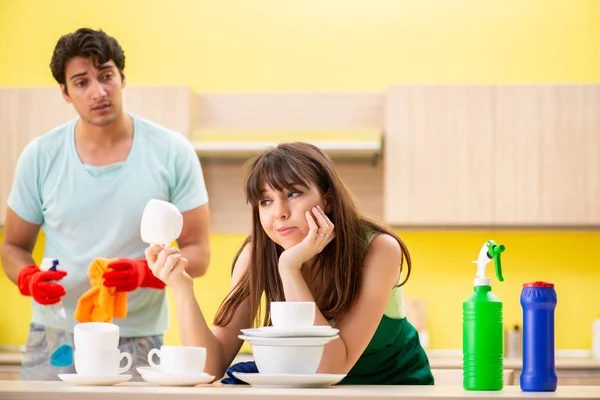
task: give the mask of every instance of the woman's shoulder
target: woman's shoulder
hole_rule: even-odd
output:
[[[373,232],[370,237],[370,242],[367,249],[369,251],[384,251],[401,254],[401,248],[398,240],[391,235],[387,233],[383,232]]]
[[[374,232],[372,236],[365,255],[365,259],[364,263],[367,265],[374,263],[378,265],[388,266],[390,268],[395,269],[399,267],[402,259],[402,250],[400,244],[392,235],[382,232]]]
[[[248,241],[241,247],[237,255],[233,266],[232,275],[232,281],[237,282],[244,275],[248,268],[250,263],[252,251],[251,241]]]

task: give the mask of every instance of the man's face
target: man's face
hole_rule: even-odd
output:
[[[66,84],[61,86],[63,96],[67,102],[72,103],[80,117],[91,125],[102,127],[112,124],[118,119],[122,112],[122,90],[125,86],[125,78],[121,76],[114,62],[110,60],[102,65],[95,66],[93,58],[76,57],[69,60],[66,64]]]

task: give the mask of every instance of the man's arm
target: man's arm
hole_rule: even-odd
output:
[[[8,206],[5,223],[4,232],[4,240],[0,248],[0,258],[2,262],[2,266],[5,273],[12,282],[16,284],[20,270],[24,267],[35,263],[32,257],[32,253],[36,242],[41,225],[31,223],[21,218]]]
[[[176,240],[182,256],[188,260],[188,265],[186,270],[191,277],[200,277],[206,272],[210,259],[209,227],[210,223],[208,202],[201,206],[191,210],[182,213],[183,219],[183,228],[180,237]]]

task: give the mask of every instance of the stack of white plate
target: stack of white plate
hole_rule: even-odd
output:
[[[256,387],[327,387],[339,382],[344,378],[346,374],[318,374],[317,370],[326,344],[338,338],[338,330],[329,326],[312,326],[300,328],[281,328],[270,326],[243,330],[239,338],[248,342],[251,346],[254,359],[259,373],[247,373],[233,372],[237,378]]]

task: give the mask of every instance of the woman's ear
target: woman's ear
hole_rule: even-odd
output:
[[[323,209],[325,214],[329,214],[331,211],[331,205],[330,196],[327,194],[323,196],[324,209],[323,207]]]

